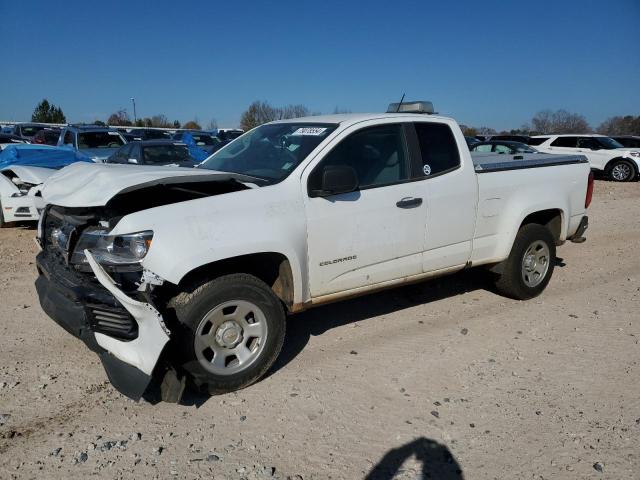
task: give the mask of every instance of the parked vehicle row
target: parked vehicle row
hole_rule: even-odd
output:
[[[187,386],[212,394],[240,389],[262,378],[277,357],[284,341],[286,316],[325,303],[479,266],[489,269],[503,295],[519,299],[533,298],[546,288],[554,269],[556,248],[567,241],[583,242],[594,179],[584,155],[471,153],[455,120],[435,115],[430,101],[390,105],[387,113],[327,115],[278,121],[259,126],[210,156],[196,169],[87,163],[71,165],[50,177],[41,191],[47,204],[38,228],[37,289],[43,311],[98,354],[112,384],[124,394],[137,400],[155,382],[166,401],[178,401]],[[144,142],[138,144],[144,157]]]

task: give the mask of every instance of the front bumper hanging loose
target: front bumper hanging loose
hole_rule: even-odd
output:
[[[161,315],[151,304],[138,301],[131,298],[121,291],[113,280],[98,263],[89,250],[84,250],[87,260],[97,279],[103,287],[111,293],[134,318],[138,325],[138,337],[129,341],[120,340],[96,331],[95,336],[97,344],[119,360],[143,373],[150,379],[156,365],[164,347],[169,340],[169,332],[165,325]],[[129,370],[128,375],[134,374],[132,378],[116,379],[116,383],[125,382],[128,387],[130,383],[135,381],[139,375]]]
[[[165,325],[161,314],[150,304],[132,299],[122,291],[108,274],[97,262],[90,252],[85,251],[90,266],[97,280],[105,290],[99,290],[95,287],[78,284],[53,273],[41,253],[38,257],[38,268],[40,275],[36,282],[36,287],[42,308],[51,318],[68,332],[80,339],[93,351],[98,354],[111,384],[124,395],[134,400],[139,400],[152,382],[154,369],[169,339],[169,331]],[[97,303],[113,308],[117,305],[125,309],[133,317],[138,327],[136,339],[118,339],[95,330],[90,320],[90,305]]]

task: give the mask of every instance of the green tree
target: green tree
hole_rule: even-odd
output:
[[[180,121],[176,120],[173,123],[173,127],[176,128],[180,128],[181,126],[181,125]]]
[[[61,108],[53,104],[50,104],[47,99],[43,99],[35,108],[31,118],[32,122],[49,123],[66,123],[66,118]]]

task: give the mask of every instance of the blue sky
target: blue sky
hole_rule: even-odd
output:
[[[0,0],[0,42],[3,51],[0,78],[0,120],[28,120],[37,102],[44,97],[62,107],[69,121],[85,122],[103,118],[123,107],[132,113],[130,98],[136,97],[138,117],[164,113],[170,119],[188,120],[196,117],[203,125],[215,117],[221,127],[237,126],[241,112],[254,100],[265,100],[275,105],[303,103],[316,112],[331,113],[336,106],[356,112],[380,111],[406,91],[406,99],[432,99],[437,110],[467,124],[501,129],[521,126],[538,110],[562,108],[585,115],[593,126],[612,115],[640,114],[640,0],[511,2],[505,1],[332,1],[181,1],[32,1]]]

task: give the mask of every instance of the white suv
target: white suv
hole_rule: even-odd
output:
[[[614,181],[630,181],[638,177],[640,170],[640,149],[625,148],[618,142],[606,136],[594,134],[543,135],[531,137],[529,144],[534,146],[538,151],[546,153],[569,154],[574,153],[586,156],[593,170],[604,172],[607,177]]]

